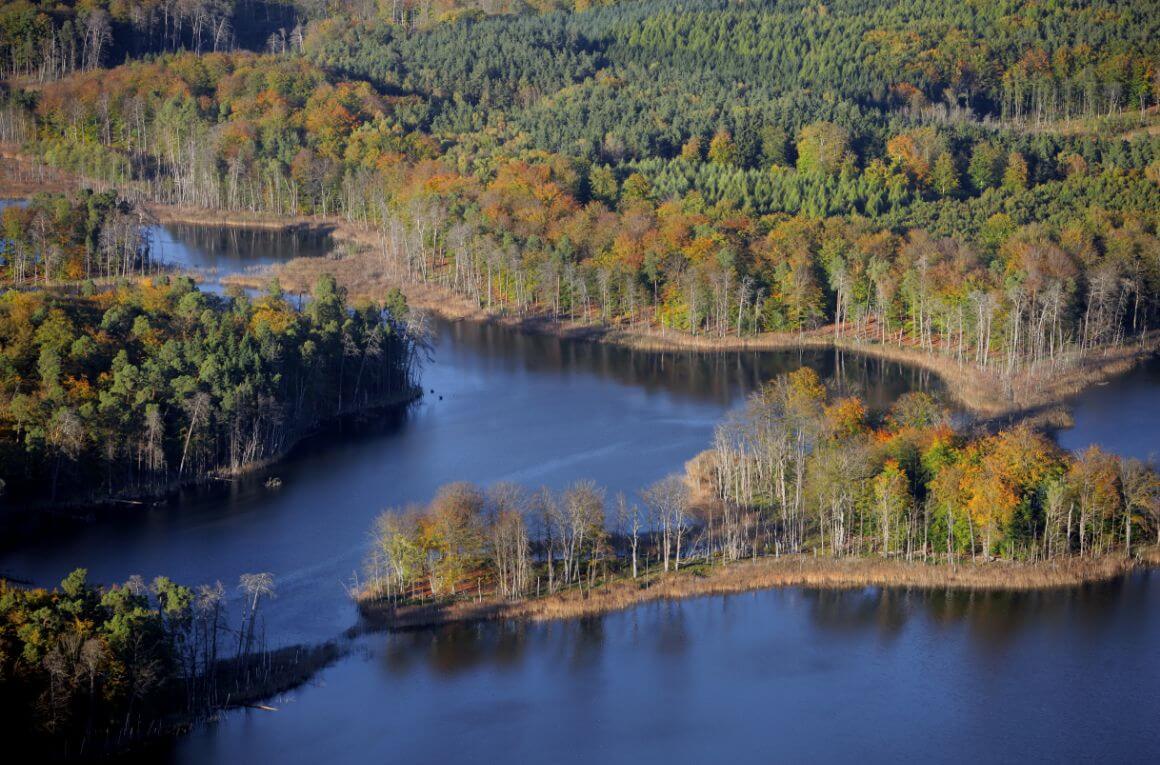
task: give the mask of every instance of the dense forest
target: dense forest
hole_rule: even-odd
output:
[[[462,483],[444,486],[428,506],[389,509],[376,521],[364,598],[402,603],[477,597],[486,586],[489,595],[513,601],[606,580],[609,572],[635,579],[649,572],[802,553],[838,558],[854,556],[954,564],[977,559],[1036,562],[1130,554],[1134,547],[1160,541],[1160,477],[1149,463],[1119,459],[1095,447],[1075,456],[1023,425],[991,435],[969,436],[952,429],[948,413],[925,393],[903,395],[885,416],[873,417],[857,397],[833,398],[809,367],[769,382],[733,419],[718,428],[714,447],[689,463],[687,475],[665,478],[641,492],[638,503],[620,494],[612,502],[596,484],[583,480],[559,492],[501,483],[484,490]]]
[[[101,587],[89,583],[85,569],[77,569],[53,589],[28,589],[0,580],[0,709],[5,740],[13,747],[37,746],[38,760],[93,759],[147,738],[168,734],[217,709],[294,682],[332,653],[331,647],[270,652],[266,648],[262,604],[275,594],[275,581],[269,573],[242,574],[237,589],[243,608],[232,618],[227,589],[220,582],[192,589],[161,576],[148,583],[137,576],[120,585]]]
[[[912,346],[1007,373],[1033,366],[1054,370],[1085,351],[1144,337],[1160,317],[1160,138],[1151,130],[1160,96],[1158,17],[1146,3],[1012,3],[991,8],[934,0],[682,4],[668,0],[516,13],[507,5],[437,8],[422,25],[399,17],[416,4],[341,4],[325,13],[302,12],[301,44],[262,54],[191,47],[102,71],[81,72],[30,90],[10,82],[0,132],[48,162],[156,201],[232,211],[334,215],[380,230],[384,251],[412,280],[435,283],[489,309],[716,336],[808,331],[832,324],[835,337]]]
[[[379,17],[404,30],[412,31],[455,19],[518,12],[535,7],[544,10],[575,7],[575,3],[546,0],[529,3],[506,0],[397,0],[379,3],[369,0],[335,3],[322,0],[66,0],[10,0],[0,4],[0,77],[28,77],[42,82],[152,54],[186,50],[198,53],[239,49],[274,52],[296,51],[302,46],[305,23],[341,9],[359,16]]]
[[[332,277],[320,278],[304,310],[291,305],[275,282],[257,298],[239,292],[224,297],[202,291],[187,277],[122,278],[134,271],[125,252],[140,254],[139,236],[122,219],[136,220],[131,206],[106,196],[83,194],[76,199],[41,197],[27,208],[8,208],[3,222],[15,230],[4,251],[8,269],[29,262],[23,278],[60,270],[73,278],[106,274],[120,277],[107,289],[86,281],[77,286],[32,290],[9,290],[0,296],[0,474],[10,495],[83,500],[153,494],[176,483],[239,470],[276,456],[319,421],[408,397],[413,389],[423,342],[407,330],[407,302],[396,292],[381,305],[350,305]],[[57,226],[22,225],[45,218]]]

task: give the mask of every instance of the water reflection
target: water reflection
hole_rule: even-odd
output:
[[[726,405],[735,401],[739,394],[753,391],[773,378],[807,365],[817,371],[837,395],[864,397],[871,409],[885,410],[900,394],[917,389],[942,394],[942,381],[928,371],[861,354],[833,350],[807,349],[784,351],[734,351],[716,352],[639,350],[547,335],[522,333],[489,323],[436,321],[441,347],[448,345],[476,350],[481,360],[481,370],[490,373],[528,372],[561,376],[588,374],[649,392],[674,393]]]
[[[1141,573],[1123,579],[1058,590],[1024,592],[915,590],[882,588],[804,590],[796,588],[648,603],[627,611],[545,623],[513,621],[454,624],[438,628],[377,635],[371,638],[387,675],[403,678],[425,671],[447,678],[488,668],[517,669],[536,654],[548,651],[557,665],[580,670],[597,662],[607,643],[626,637],[635,649],[672,661],[690,652],[697,642],[751,629],[745,618],[791,609],[806,616],[811,634],[828,639],[870,640],[880,644],[893,643],[917,622],[919,629],[948,634],[963,629],[973,649],[983,654],[999,655],[1033,630],[1079,629],[1089,639],[1101,639],[1124,623],[1142,627],[1153,620],[1143,615],[1155,599],[1152,574]]]
[[[794,761],[935,759],[1001,761],[1149,760],[1158,749],[1155,646],[1160,637],[1156,574],[1143,573],[1109,584],[1049,592],[1013,594],[885,590],[821,591],[790,589],[654,603],[597,618],[537,624],[493,623],[361,638],[360,650],[323,674],[317,684],[280,699],[278,714],[238,712],[178,743],[168,756],[179,762],[521,761],[544,759],[552,762],[738,760],[770,757]]]
[[[1150,573],[1120,583],[1034,594],[781,590],[650,604],[618,614],[546,624],[485,624],[362,638],[357,651],[308,687],[277,701],[279,713],[239,712],[176,743],[170,757],[180,762],[553,761],[825,760],[865,758],[869,744],[877,759],[1140,760],[1160,750],[1157,699],[1160,596]],[[709,443],[714,425],[745,394],[776,375],[808,363],[844,395],[859,394],[878,410],[909,389],[939,390],[928,373],[865,357],[824,351],[768,353],[651,353],[518,333],[500,327],[439,322],[437,354],[423,381],[437,392],[409,410],[338,428],[302,445],[272,471],[285,481],[277,493],[266,489],[261,476],[183,494],[167,506],[27,540],[7,537],[0,550],[0,572],[49,585],[80,564],[101,582],[164,573],[184,582],[233,581],[242,571],[273,571],[280,590],[267,615],[273,642],[328,640],[355,619],[340,584],[359,568],[371,519],[382,507],[425,500],[444,482],[515,480],[558,486],[584,476],[629,493],[675,469]],[[222,272],[312,251],[266,232],[170,227],[176,254]],[[1134,421],[1153,410],[1154,377],[1140,388],[1143,403],[1117,410]],[[1116,426],[1151,443],[1153,428]],[[1074,439],[1089,438],[1080,409]]]
[[[1094,443],[1109,451],[1126,456],[1142,459],[1160,459],[1160,409],[1157,405],[1157,391],[1160,387],[1160,357],[1154,356],[1121,377],[1092,387],[1076,396],[1069,402],[1074,415],[1074,427],[1059,432],[1056,437],[1062,447],[1081,451]]]
[[[285,261],[297,257],[317,257],[327,254],[334,245],[329,230],[312,228],[292,229],[248,228],[170,223],[148,226],[153,259],[159,263],[180,268],[196,270],[212,278],[243,272]]]

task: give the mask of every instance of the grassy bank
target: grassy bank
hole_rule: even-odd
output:
[[[1138,563],[1122,557],[1076,558],[1033,564],[989,562],[961,562],[955,565],[861,558],[832,559],[797,555],[712,566],[694,565],[676,573],[647,575],[638,579],[616,578],[588,589],[575,588],[549,595],[507,603],[489,598],[393,606],[365,593],[358,598],[359,611],[372,627],[398,630],[434,626],[456,622],[509,619],[539,621],[582,617],[622,610],[648,602],[794,586],[824,589],[854,589],[866,587],[886,587],[928,589],[1023,591],[1068,587],[1115,578],[1132,570]]]

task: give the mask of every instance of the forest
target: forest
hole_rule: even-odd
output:
[[[59,194],[39,194],[26,206],[11,205],[0,211],[0,262],[6,284],[13,286],[36,286],[84,280],[112,279],[148,275],[151,271],[149,243],[144,234],[144,212],[111,192],[97,193],[85,190],[72,197]]]
[[[257,49],[189,45],[106,70],[79,71],[30,89],[9,79],[0,136],[47,162],[145,199],[188,207],[285,216],[336,216],[377,232],[386,255],[413,281],[435,285],[492,312],[719,337],[832,329],[834,338],[908,346],[1009,375],[1028,368],[1052,372],[1099,348],[1147,340],[1159,317],[1160,138],[1152,130],[1160,88],[1157,15],[1140,3],[1009,3],[980,14],[974,5],[922,0],[811,5],[793,2],[711,3],[694,10],[672,0],[653,0],[557,10],[443,9],[421,24],[399,19],[401,5],[341,4],[324,14],[301,12],[300,45]]]
[[[430,346],[405,293],[566,330],[625,329],[625,336],[686,339],[709,348],[758,338],[918,351],[1010,389],[1019,374],[1045,381],[1097,358],[1154,351],[1160,341],[1160,18],[1155,0],[703,0],[0,0],[0,163],[20,162],[76,185],[0,211],[0,504],[33,508],[141,503],[188,483],[231,478],[275,459],[326,421],[413,399]],[[624,497],[582,480],[560,489],[450,483],[427,503],[387,509],[376,521],[356,594],[363,612],[585,599],[612,586],[680,595],[673,582],[718,582],[716,571],[738,571],[736,589],[810,582],[999,586],[1055,586],[1124,572],[1160,548],[1160,479],[1153,464],[1092,448],[1072,454],[1029,425],[963,424],[925,393],[904,394],[886,413],[829,389],[806,367],[768,382],[723,424],[685,471]],[[259,607],[275,593],[271,574],[244,574],[231,601],[223,584],[188,589],[163,577],[96,586],[80,568],[51,590],[0,580],[0,713],[6,740],[42,744],[61,757],[101,755],[302,679],[327,651],[286,655],[266,651]],[[195,221],[321,223],[351,235],[334,258],[364,259],[367,284],[389,275],[400,283],[373,295],[326,272],[296,301],[278,283],[217,293],[154,260],[145,226],[161,208]],[[785,562],[800,572],[904,567],[908,578],[775,579],[744,567]]]
[[[310,0],[297,4],[275,0],[96,0],[92,2],[33,0],[19,0],[0,4],[0,77],[27,77],[42,82],[121,63],[128,59],[167,51],[188,50],[196,52],[292,45],[302,36],[300,22],[312,11]],[[314,3],[313,12],[321,11],[320,3]]]
[[[11,289],[0,295],[0,472],[9,498],[81,502],[156,494],[180,483],[233,474],[278,455],[321,421],[412,397],[424,349],[422,339],[409,331],[406,301],[396,292],[380,304],[351,305],[332,277],[321,277],[303,310],[290,303],[276,282],[255,298],[239,291],[223,296],[201,291],[190,278],[176,275],[133,276],[149,262],[131,204],[108,196],[84,193],[75,198],[40,197],[28,207],[5,209],[4,224],[14,235],[5,242],[4,264],[16,282],[59,273],[80,280],[45,289]],[[117,277],[100,287],[89,276]],[[47,221],[52,226],[23,225],[28,221]]]
[[[90,583],[85,569],[76,569],[53,589],[25,588],[0,580],[0,702],[5,740],[14,747],[37,746],[40,760],[95,759],[175,730],[222,708],[301,680],[301,676],[333,656],[333,648],[267,650],[262,605],[275,594],[275,581],[269,573],[242,574],[236,590],[244,606],[235,614],[227,606],[229,594],[221,582],[192,588],[160,576],[148,583],[136,576],[122,584],[104,587]]]
[[[589,590],[612,577],[637,579],[648,574],[783,556],[895,560],[955,566],[978,560],[1041,563],[1132,555],[1135,548],[1160,543],[1160,476],[1149,462],[1115,457],[1094,446],[1075,456],[1022,424],[993,434],[965,434],[952,427],[948,412],[926,393],[904,394],[885,415],[874,416],[857,397],[834,397],[808,366],[769,382],[739,413],[718,427],[713,448],[688,463],[686,476],[672,475],[641,491],[639,498],[609,497],[593,481],[579,481],[558,492],[503,483],[483,489],[462,482],[443,487],[427,506],[388,509],[377,520],[362,598],[365,603],[385,602],[395,605],[483,598],[518,601],[570,589]]]

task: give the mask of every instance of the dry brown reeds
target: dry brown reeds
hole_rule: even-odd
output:
[[[1160,567],[1160,544],[1156,544],[1148,547],[1143,548],[1137,551],[1137,556],[1143,564],[1155,567]]]
[[[646,602],[794,586],[818,589],[855,589],[867,587],[890,587],[935,590],[987,590],[1020,591],[1069,587],[1119,577],[1132,569],[1135,563],[1126,557],[1074,558],[1031,564],[1004,562],[959,562],[953,565],[864,558],[833,559],[797,555],[755,560],[632,579],[618,578],[591,589],[574,588],[550,595],[511,602],[484,599],[480,601],[451,601],[431,604],[394,606],[366,596],[359,600],[360,611],[372,626],[398,630],[425,627],[455,622],[506,619],[539,621],[583,617],[626,609]]]
[[[1127,371],[1160,348],[1160,331],[1153,331],[1123,347],[1095,349],[1053,365],[1027,369],[1009,377],[997,371],[903,343],[869,341],[847,334],[836,334],[832,326],[804,332],[774,332],[746,337],[698,335],[656,327],[646,322],[605,324],[595,320],[559,320],[544,313],[511,314],[502,309],[487,311],[466,298],[435,285],[414,283],[400,277],[382,251],[380,235],[372,228],[333,217],[299,216],[293,217],[254,213],[206,210],[149,203],[148,210],[160,221],[278,229],[308,228],[326,230],[346,245],[332,257],[298,258],[251,273],[231,275],[222,282],[257,289],[276,276],[287,291],[307,293],[321,275],[329,272],[354,300],[380,300],[391,288],[402,288],[411,305],[453,320],[467,319],[493,322],[532,332],[611,343],[641,350],[794,350],[804,348],[836,348],[922,368],[940,377],[949,395],[964,408],[989,418],[1011,419],[1041,412],[1090,386]],[[10,152],[0,166],[29,161]],[[63,175],[60,181],[75,184],[76,179]]]

